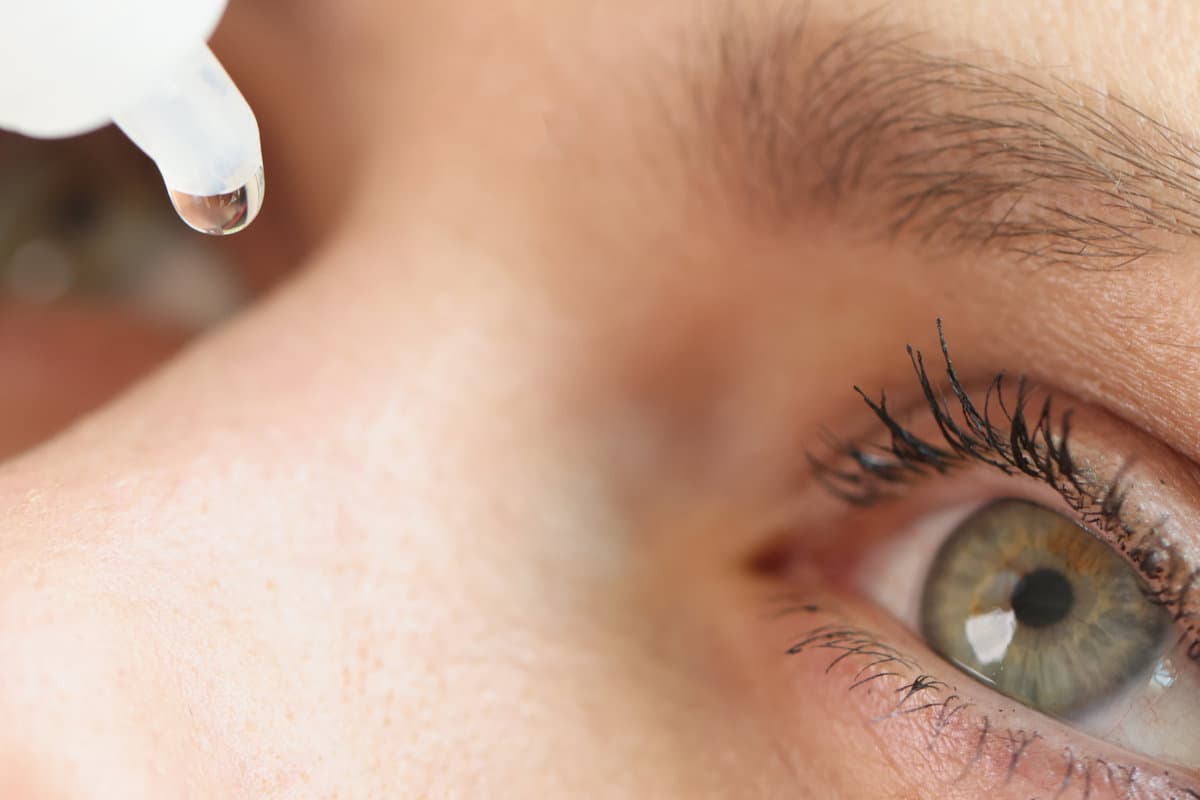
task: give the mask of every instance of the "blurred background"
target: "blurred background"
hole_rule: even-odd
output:
[[[269,162],[267,202],[259,219],[246,232],[230,237],[209,237],[190,230],[175,215],[154,164],[112,127],[87,136],[59,141],[34,140],[0,132],[0,458],[10,456],[51,435],[79,415],[99,405],[185,345],[193,337],[224,319],[280,279],[285,264],[293,263],[278,202],[272,204]]]

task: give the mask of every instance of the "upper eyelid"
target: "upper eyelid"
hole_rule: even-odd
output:
[[[1191,238],[1200,237],[1200,196],[1195,187],[1200,171],[1197,143],[1121,99],[1047,75],[938,56],[918,48],[915,33],[886,24],[874,13],[838,30],[819,25],[802,10],[754,20],[735,11],[719,21],[715,68],[701,92],[704,129],[712,131],[722,152],[737,152],[739,159],[718,158],[756,216],[792,217],[853,207],[843,199],[868,197],[872,223],[888,236],[910,230],[921,243],[975,243],[1025,262],[1115,269],[1162,250],[1156,230]]]

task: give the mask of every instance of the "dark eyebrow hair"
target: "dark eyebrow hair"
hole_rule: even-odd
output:
[[[803,11],[791,20],[778,20],[765,31],[734,14],[720,27],[716,84],[696,96],[718,148],[717,167],[749,200],[758,221],[824,213],[868,226],[887,236],[913,236],[927,247],[956,253],[966,245],[1002,253],[1036,265],[1067,264],[1094,269],[1115,269],[1169,249],[1172,235],[1200,238],[1200,150],[1186,137],[1117,96],[1017,67],[981,52],[978,61],[935,55],[916,46],[922,38],[865,17],[818,45],[806,29]]]

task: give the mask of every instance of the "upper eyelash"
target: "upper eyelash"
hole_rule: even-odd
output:
[[[1098,516],[1109,518],[1119,515],[1124,496],[1119,478],[1099,491],[1087,485],[1078,472],[1069,447],[1072,411],[1066,409],[1055,424],[1051,395],[1046,397],[1035,415],[1028,414],[1030,386],[1024,375],[1017,378],[1016,405],[1010,410],[1004,399],[1006,372],[1002,371],[988,385],[981,412],[964,388],[951,359],[941,319],[937,319],[937,330],[950,388],[960,408],[964,424],[960,424],[951,411],[950,400],[930,379],[922,353],[910,345],[906,348],[927,405],[947,446],[938,446],[916,436],[897,421],[887,408],[886,392],[881,392],[878,402],[858,386],[853,387],[890,434],[890,444],[868,450],[854,443],[843,443],[837,448],[855,464],[852,470],[841,469],[826,461],[809,456],[816,477],[831,491],[855,505],[868,505],[886,496],[886,484],[900,484],[934,471],[944,473],[977,461],[1011,474],[1021,473],[1041,481],[1058,491],[1076,511],[1088,517]],[[993,404],[1000,410],[1008,431],[1005,436],[993,421]]]
[[[853,505],[868,506],[896,495],[896,489],[934,473],[942,474],[979,462],[1011,475],[1024,474],[1053,488],[1090,528],[1108,534],[1109,543],[1126,556],[1148,585],[1150,600],[1167,608],[1190,639],[1188,657],[1200,662],[1200,567],[1194,568],[1154,525],[1136,527],[1124,515],[1128,470],[1132,462],[1127,460],[1110,481],[1104,482],[1080,469],[1070,450],[1072,410],[1068,409],[1055,417],[1051,394],[1030,414],[1030,385],[1024,376],[1017,377],[1016,402],[1011,408],[1003,401],[1007,373],[1002,371],[988,384],[981,411],[964,388],[951,358],[941,319],[936,322],[949,387],[964,420],[960,423],[951,409],[951,401],[929,376],[922,353],[908,345],[907,351],[926,404],[942,436],[943,444],[934,444],[916,435],[896,420],[887,407],[886,393],[881,391],[878,402],[856,385],[855,389],[888,432],[889,442],[883,446],[833,440],[834,460],[808,455],[814,478],[830,492]],[[999,409],[1004,426],[996,425],[995,409]]]

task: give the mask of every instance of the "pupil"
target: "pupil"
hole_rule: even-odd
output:
[[[1057,570],[1042,568],[1029,573],[1021,578],[1013,590],[1011,597],[1011,607],[1019,623],[1035,627],[1044,627],[1059,622],[1068,614],[1073,603],[1073,592],[1069,581]]]

